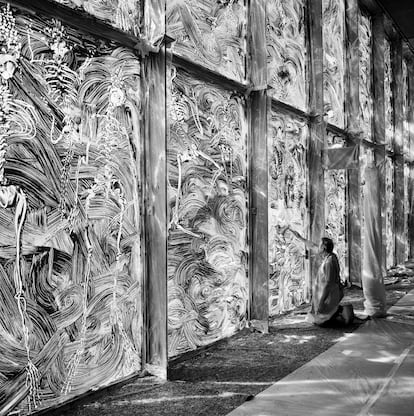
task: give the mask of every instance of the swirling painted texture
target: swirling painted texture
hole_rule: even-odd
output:
[[[394,229],[394,167],[392,158],[386,156],[385,161],[385,184],[386,206],[386,214],[385,212],[386,220],[386,264],[387,268],[394,266],[395,258],[394,254],[395,250]]]
[[[384,93],[385,115],[385,133],[386,149],[393,151],[394,129],[394,113],[393,100],[394,100],[392,88],[393,80],[391,57],[391,47],[390,43],[387,39],[385,42],[384,61]]]
[[[359,17],[359,100],[360,125],[366,139],[371,141],[372,135],[373,103],[372,100],[372,26],[371,19],[360,12]]]
[[[171,67],[171,89],[168,107],[169,120],[168,163],[168,193],[170,212],[168,247],[168,334],[169,355],[173,356],[231,335],[245,326],[248,296],[247,263],[247,199],[246,182],[247,178],[246,121],[244,113],[244,99],[236,94],[196,80],[183,71]]]
[[[210,69],[217,71],[230,78],[240,81],[245,80],[246,36],[247,8],[245,0],[173,0],[167,2],[167,32],[175,41],[172,49],[174,53],[188,58]]]
[[[393,160],[386,156],[384,170],[385,168],[385,184],[386,188],[385,192],[386,198],[386,231],[386,264],[388,268],[394,265],[394,253],[395,249],[394,232],[394,167]],[[384,93],[385,115],[385,135],[386,147],[389,151],[393,149],[394,131],[394,117],[393,98],[392,87],[393,79],[392,74],[391,51],[391,47],[390,43],[387,39],[385,43],[384,62]]]
[[[372,140],[373,105],[372,98],[372,22],[370,18],[360,12],[359,13],[359,97],[359,120],[361,129],[365,139]],[[364,182],[363,173],[365,171],[366,157],[366,150],[362,146],[360,150],[361,174],[362,183]],[[364,211],[365,210],[361,209],[361,247],[363,246],[364,236],[364,226],[365,222]],[[361,201],[361,208],[364,204],[364,185],[360,189]],[[362,250],[361,255],[365,255]]]
[[[115,27],[138,36],[140,32],[141,6],[141,0],[53,0],[55,1],[69,7],[84,10],[94,16],[113,25]]]
[[[323,74],[324,92],[324,109],[328,122],[339,127],[344,127],[345,123],[344,111],[345,71],[345,11],[344,0],[323,0],[323,40],[324,56],[323,60],[324,68]]]
[[[363,210],[364,205],[366,189],[365,175],[364,175],[366,167],[368,166],[368,159],[369,153],[372,149],[368,149],[364,146],[360,146],[360,165],[361,179],[360,196],[361,218],[361,248],[364,244],[365,232],[365,221],[364,208]],[[363,265],[364,254],[364,250],[361,250],[361,261]]]
[[[269,92],[275,98],[279,100],[290,104],[305,111],[307,105],[306,90],[306,61],[307,57],[306,50],[304,17],[305,13],[305,0],[272,0],[267,2],[266,7],[266,32],[268,60],[268,85],[273,88]]]
[[[294,308],[304,302],[307,298],[308,286],[305,271],[305,247],[290,232],[285,230],[286,224],[306,237],[307,223],[306,193],[307,173],[306,163],[308,128],[306,123],[291,116],[272,112],[270,121],[268,150],[269,154],[269,251],[270,277],[269,285],[270,299],[270,314],[275,315]]]
[[[347,182],[345,170],[329,170],[325,172],[325,196],[326,205],[325,209],[326,223],[325,231],[326,235],[333,239],[340,266],[341,274],[342,279],[348,278],[347,258],[348,254],[346,238],[346,198]],[[328,131],[327,138],[327,145],[333,147],[343,147],[345,143],[342,137],[333,134]]]
[[[408,230],[409,212],[410,208],[409,195],[409,186],[410,168],[407,162],[404,166],[404,228],[403,239],[405,246],[404,259],[408,259],[410,254],[409,253],[409,241]]]
[[[141,333],[142,329],[140,245],[140,208],[138,164],[139,151],[140,63],[133,53],[84,36],[56,21],[41,20],[3,7],[0,16],[0,36],[12,27],[20,50],[14,61],[18,69],[11,75],[2,73],[1,104],[8,131],[4,175],[7,184],[0,185],[0,352],[0,411],[3,415],[14,408],[23,414],[55,404],[137,372],[141,367]],[[16,232],[17,226],[22,227],[20,234]]]
[[[403,111],[403,149],[404,155],[406,159],[410,157],[410,146],[411,142],[409,126],[409,100],[410,102],[409,95],[409,72],[406,60],[403,58],[402,65],[403,91],[403,97],[402,101]]]
[[[405,162],[410,159],[410,145],[411,141],[409,127],[409,73],[406,60],[404,58],[402,67],[403,73],[403,144],[403,149]],[[409,244],[408,235],[409,213],[410,209],[409,192],[409,187],[410,167],[406,162],[404,165],[404,231],[405,259],[409,259]]]

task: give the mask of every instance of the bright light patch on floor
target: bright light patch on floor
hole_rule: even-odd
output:
[[[285,339],[280,342],[285,343],[295,342],[298,344],[303,344],[308,342],[312,339],[316,338],[316,336],[314,335],[309,336],[299,335],[284,335],[284,337]]]
[[[215,395],[191,395],[168,397],[165,396],[145,399],[129,400],[122,400],[110,402],[112,406],[125,406],[142,405],[159,403],[166,402],[173,402],[182,401],[204,399],[202,400],[209,399],[226,398],[238,396],[247,396],[243,393],[225,392]],[[92,407],[100,407],[100,403],[94,403],[89,406]]]

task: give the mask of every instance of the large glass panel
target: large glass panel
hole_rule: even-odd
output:
[[[168,245],[168,310],[169,354],[171,356],[205,345],[234,333],[245,326],[248,298],[247,229],[247,127],[245,113],[244,99],[237,94],[198,80],[171,66],[171,90],[168,113],[170,124],[168,146],[168,191],[170,214]]]
[[[0,138],[2,183],[0,187],[0,298],[0,391],[1,413],[14,410],[24,415],[38,407],[47,407],[134,374],[141,369],[142,320],[141,290],[142,286],[140,188],[140,62],[132,51],[83,35],[56,20],[43,20],[3,7],[0,11],[0,41],[4,48],[1,55],[9,64],[3,67],[0,90]]]
[[[267,1],[266,18],[266,34],[268,57],[268,83],[271,88],[268,93],[278,100],[288,103],[299,109],[305,110],[307,105],[306,66],[307,55],[306,51],[305,0],[271,0]]]
[[[389,157],[385,157],[385,182],[386,204],[386,210],[385,214],[386,222],[386,265],[387,269],[395,265],[395,255],[394,212],[394,166],[393,159]]]
[[[360,123],[365,139],[371,140],[372,136],[373,103],[372,100],[372,23],[370,18],[361,13],[359,15],[359,52],[360,56],[359,63],[359,101]]]
[[[372,140],[373,105],[372,96],[372,23],[371,18],[366,16],[360,12],[359,15],[359,87],[359,110],[360,124],[363,136],[367,140]],[[364,186],[361,186],[361,247],[363,246],[364,238],[364,226],[365,222],[363,206],[364,206]],[[360,150],[360,157],[361,185],[365,184],[363,175],[365,170],[366,162],[366,148],[362,146]],[[363,249],[361,254],[364,255]]]
[[[393,100],[394,100],[392,88],[393,80],[392,68],[391,53],[391,46],[388,40],[385,42],[384,63],[384,92],[385,114],[385,134],[386,146],[387,150],[393,151],[394,137],[394,113]]]
[[[402,102],[403,108],[403,152],[406,159],[409,158],[410,147],[409,124],[409,73],[407,63],[404,59],[403,61],[402,67],[403,87],[403,98]]]
[[[307,238],[307,209],[306,205],[307,191],[307,151],[308,129],[307,123],[290,115],[280,114],[272,111],[269,121],[268,151],[269,155],[269,254],[270,276],[269,288],[270,294],[270,314],[275,315],[291,309],[306,301],[309,292],[305,256],[306,251],[303,243],[296,239],[293,234],[286,230],[287,225]]]
[[[328,170],[325,173],[325,209],[326,225],[325,232],[327,236],[333,239],[335,245],[334,250],[337,253],[340,266],[341,274],[341,279],[348,279],[348,253],[346,233],[346,222],[347,206],[346,201],[347,179],[346,170],[342,169]],[[347,144],[341,136],[328,132],[327,137],[327,145],[331,148],[339,148],[343,147]]]
[[[232,79],[243,81],[246,75],[245,69],[247,9],[245,0],[226,0],[222,1],[210,0],[184,0],[180,1],[167,1],[167,32],[175,41],[172,48],[173,52],[218,72]]]
[[[83,10],[101,20],[106,21],[117,28],[136,35],[140,33],[141,6],[142,0],[53,0],[55,1],[69,7]]]
[[[408,230],[409,212],[410,208],[409,193],[409,181],[410,169],[408,164],[404,164],[404,232],[403,237],[404,235],[404,245],[405,249],[404,256],[404,260],[407,260],[409,257],[409,247],[410,243],[408,239]]]
[[[323,0],[323,39],[324,57],[323,61],[324,67],[323,77],[324,89],[324,109],[328,122],[342,128],[345,127],[344,100],[345,92],[345,9],[344,0]]]
[[[403,126],[403,150],[405,161],[409,160],[410,146],[409,115],[409,73],[406,60],[403,60],[403,115],[404,119]],[[409,255],[408,226],[410,205],[409,198],[409,187],[408,189],[410,170],[409,166],[406,162],[404,165],[404,238],[405,254],[404,259],[408,259]]]
[[[386,207],[385,214],[386,260],[386,267],[388,268],[393,266],[395,262],[394,205],[394,162],[392,158],[386,156],[385,165],[385,188]],[[386,149],[393,152],[394,145],[394,118],[393,95],[392,86],[393,80],[392,71],[391,48],[390,42],[386,40],[385,44],[384,65],[385,63],[384,78],[384,95],[385,111],[385,133]]]

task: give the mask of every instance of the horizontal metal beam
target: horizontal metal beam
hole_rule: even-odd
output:
[[[167,51],[167,61],[193,75],[198,79],[205,82],[210,82],[222,87],[222,88],[239,92],[244,95],[248,95],[252,89],[250,84],[236,81],[191,60],[185,57],[177,55]]]
[[[86,12],[68,7],[51,0],[10,0],[6,1],[12,6],[25,11],[32,15],[40,15],[58,19],[69,26],[73,27],[81,32],[93,35],[107,40],[116,42],[123,46],[130,48],[142,56],[146,56],[151,52],[158,52],[159,48],[152,46],[147,40],[122,31],[114,27],[109,24],[98,19]],[[168,38],[164,43],[168,43]],[[6,4],[4,1],[0,3]]]
[[[271,100],[271,106],[273,110],[278,111],[279,111],[293,115],[308,122],[312,121],[319,117],[320,117],[322,121],[322,117],[320,116],[313,116],[309,113],[307,113],[289,104],[280,101],[272,97]]]

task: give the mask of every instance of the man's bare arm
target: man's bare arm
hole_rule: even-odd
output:
[[[305,244],[306,248],[310,250],[317,251],[319,250],[319,245],[310,240],[305,238],[298,232],[294,230],[288,225],[285,228],[284,232],[289,231],[299,240]]]

